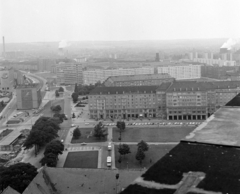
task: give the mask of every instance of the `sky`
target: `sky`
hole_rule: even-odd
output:
[[[108,41],[135,40],[154,40],[177,39],[216,38],[240,38],[240,0],[0,0],[0,35],[5,36],[6,42],[42,42],[66,40],[71,41],[95,41],[99,40]]]

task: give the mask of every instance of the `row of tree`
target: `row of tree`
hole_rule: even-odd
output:
[[[25,146],[25,149],[29,149],[33,147],[35,148],[35,155],[37,155],[41,148],[45,146],[45,145],[53,140],[58,137],[58,130],[60,129],[59,124],[56,120],[56,119],[49,117],[40,117],[35,123],[32,128],[29,135],[23,145],[24,148]]]
[[[136,160],[138,160],[140,164],[142,164],[142,160],[143,161],[145,157],[145,153],[143,153],[149,150],[149,148],[148,144],[144,141],[143,140],[141,141],[137,144],[138,149],[137,150],[136,157],[135,155]],[[118,150],[118,151],[120,155],[126,157],[124,156],[128,154],[131,153],[130,147],[126,144],[120,144]],[[120,164],[121,162],[121,156],[118,161]]]

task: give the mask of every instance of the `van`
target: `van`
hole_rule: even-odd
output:
[[[111,161],[112,163],[111,156],[108,156],[107,159],[107,167],[111,167]]]

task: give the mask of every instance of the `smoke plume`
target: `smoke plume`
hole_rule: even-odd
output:
[[[225,49],[230,50],[235,49],[239,49],[240,45],[240,39],[238,38],[239,39],[235,38],[236,39],[231,38],[227,40],[221,47],[221,49]]]

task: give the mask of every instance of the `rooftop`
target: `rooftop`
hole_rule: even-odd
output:
[[[21,134],[22,133],[17,130],[13,130],[13,131],[3,138],[0,142],[0,146],[3,146],[12,144],[16,139],[17,138],[21,135]]]
[[[61,193],[68,194],[66,193],[75,194],[83,194],[90,193],[88,194],[103,193],[116,193],[116,179],[115,177],[118,172],[119,176],[118,184],[119,182],[118,192],[120,188],[124,188],[131,182],[143,173],[145,171],[135,170],[123,170],[117,171],[119,170],[98,169],[64,168],[57,168],[43,167],[41,171],[38,174],[33,180],[28,187],[22,194],[44,194]]]
[[[161,79],[172,78],[169,74],[165,73],[161,73],[163,74],[149,74],[133,75],[129,75],[113,76],[110,77],[105,81],[110,80],[114,82],[123,81],[133,81],[144,80]]]
[[[97,87],[90,92],[90,95],[110,94],[125,94],[140,93],[144,94],[145,93],[156,93],[157,86],[133,86],[117,87],[113,86],[115,87]]]

